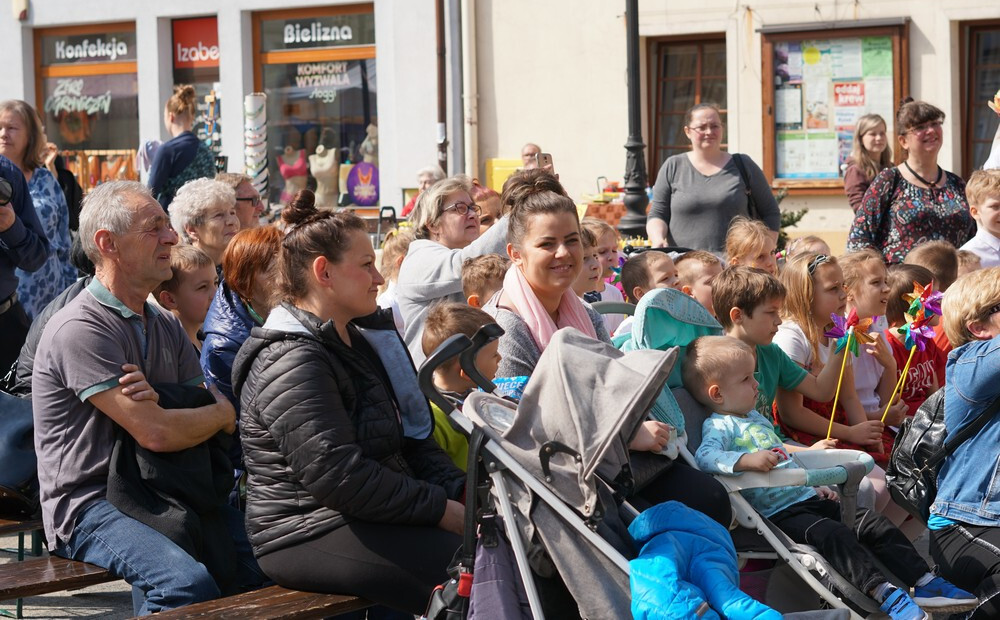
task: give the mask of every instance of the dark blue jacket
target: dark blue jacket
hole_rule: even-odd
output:
[[[239,296],[223,281],[219,286],[205,319],[202,330],[206,334],[201,353],[200,363],[207,384],[216,386],[222,394],[226,396],[234,406],[239,420],[240,404],[239,399],[235,397],[232,386],[232,371],[234,358],[242,345],[248,338],[253,327],[259,325],[250,315]]]
[[[12,194],[10,205],[14,211],[16,218],[12,225],[6,231],[0,232],[0,302],[16,291],[18,279],[15,274],[15,267],[30,272],[36,271],[46,262],[50,250],[48,240],[35,211],[23,173],[6,157],[0,156],[0,176],[9,182],[12,188]]]

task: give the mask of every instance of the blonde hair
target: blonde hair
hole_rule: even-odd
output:
[[[710,386],[730,371],[733,363],[745,357],[753,358],[754,353],[748,344],[736,338],[727,336],[702,336],[692,341],[687,347],[682,366],[682,378],[684,386],[697,401],[707,405],[707,393]]]
[[[222,183],[230,187],[235,191],[239,185],[245,182],[252,184],[252,178],[246,174],[238,173],[223,172],[217,174],[214,179],[214,180]]]
[[[989,311],[1000,303],[1000,267],[993,267],[969,273],[958,279],[944,295],[942,305],[944,330],[952,346],[956,348],[966,343],[977,339],[970,331],[968,325],[973,322],[982,322],[989,319]]]
[[[882,256],[872,248],[867,248],[851,252],[840,257],[840,265],[842,269],[844,277],[844,289],[850,292],[863,276],[862,271],[864,265],[869,262],[876,261],[885,268],[885,262]]]
[[[992,198],[1000,200],[1000,169],[992,169],[990,170],[976,170],[970,177],[966,185],[965,191],[968,203],[979,208],[987,199]]]
[[[7,100],[0,103],[0,113],[9,112],[19,117],[24,126],[23,130],[27,140],[21,164],[25,172],[31,172],[43,165],[43,150],[46,146],[45,135],[43,128],[43,122],[34,108],[24,100]]]
[[[960,272],[962,270],[971,271],[980,269],[981,267],[982,260],[980,256],[972,251],[959,249],[957,252],[958,263]]]
[[[693,250],[683,254],[673,261],[678,272],[678,281],[683,285],[692,286],[698,274],[695,269],[695,265],[701,265],[705,267],[709,267],[721,264],[721,260],[712,253],[702,250]]]
[[[795,239],[788,243],[787,248],[787,255],[788,259],[802,253],[829,253],[827,252],[820,252],[811,247],[817,244],[823,244],[829,250],[829,245],[825,240],[815,235],[806,235]]]
[[[726,250],[727,258],[730,264],[744,257],[752,255],[765,246],[770,239],[771,232],[763,222],[742,216],[736,216],[731,222],[726,237]]]
[[[395,229],[386,234],[382,247],[381,260],[379,270],[385,281],[380,288],[380,294],[388,287],[389,282],[397,278],[400,266],[396,264],[398,259],[407,255],[409,246],[414,238],[413,229]]]
[[[181,84],[174,87],[172,96],[168,99],[165,105],[166,111],[178,117],[185,117],[190,119],[194,119],[196,108],[196,95],[194,87],[190,85]]]
[[[818,360],[819,344],[827,325],[816,325],[813,314],[813,302],[815,295],[815,278],[819,270],[828,267],[840,267],[836,257],[815,253],[801,253],[789,259],[780,275],[780,280],[786,290],[785,302],[781,311],[782,318],[794,322],[799,325],[809,343],[813,361]]]
[[[594,246],[598,242],[601,237],[610,232],[614,235],[616,240],[618,239],[618,233],[610,224],[603,220],[595,217],[584,217],[581,221],[581,228],[591,233],[595,239]]]
[[[215,266],[211,258],[203,251],[195,246],[187,245],[177,245],[172,248],[170,259],[172,275],[170,279],[163,282],[154,290],[154,296],[158,297],[159,293],[164,290],[173,293],[177,291],[182,275],[203,267]]]
[[[892,165],[892,148],[890,142],[886,140],[887,147],[878,155],[878,160],[863,146],[863,136],[881,124],[884,129],[888,127],[884,119],[879,114],[867,114],[859,118],[854,134],[850,159],[861,171],[869,182],[882,170]]]

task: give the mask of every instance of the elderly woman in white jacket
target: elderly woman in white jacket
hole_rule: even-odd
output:
[[[397,283],[397,298],[405,327],[404,340],[417,367],[425,358],[421,345],[425,318],[432,304],[439,301],[465,301],[462,292],[462,266],[466,259],[488,254],[502,254],[506,251],[508,222],[506,216],[480,237],[479,208],[470,197],[471,181],[466,175],[457,175],[439,181],[422,194],[411,216],[417,237],[411,244],[400,268]]]

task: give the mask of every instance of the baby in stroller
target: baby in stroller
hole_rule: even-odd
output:
[[[840,521],[840,508],[825,489],[819,494],[811,488],[794,487],[742,490],[752,506],[796,542],[815,546],[837,571],[880,604],[880,609],[894,620],[919,620],[929,617],[923,610],[952,611],[971,609],[978,602],[975,596],[936,576],[902,533],[885,518],[867,509],[859,508],[853,532]],[[697,463],[705,472],[734,476],[744,471],[769,471],[775,468],[799,467],[787,454],[804,448],[783,444],[774,432],[771,422],[754,409],[758,385],[754,377],[755,360],[751,348],[738,339],[721,336],[705,336],[689,344],[683,367],[684,383],[695,399],[716,412],[704,422],[702,443],[696,454]],[[913,596],[894,586],[875,564],[873,555],[914,592]],[[829,447],[824,440],[812,447],[821,449]]]

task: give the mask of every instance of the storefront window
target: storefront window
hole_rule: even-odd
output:
[[[120,23],[35,30],[36,44],[42,64],[38,72],[36,96],[49,139],[56,143],[85,191],[102,181],[137,178],[133,163],[138,140],[138,91],[134,24]]]
[[[257,15],[259,71],[257,88],[267,95],[267,143],[269,155],[269,197],[272,202],[286,203],[302,188],[314,189],[319,206],[374,206],[378,204],[378,158],[376,64],[374,58],[374,21],[370,5],[343,8],[272,12]]]
[[[811,33],[764,34],[765,70],[773,87],[765,89],[765,150],[765,171],[775,184],[793,187],[842,187],[842,176],[848,160],[857,123],[864,114],[878,114],[885,120],[891,144],[895,144],[893,123],[895,106],[905,88],[900,49],[904,27],[823,32],[821,37]]]
[[[197,137],[218,155],[221,149],[221,120],[219,116],[221,101],[219,94],[221,90],[219,69],[220,53],[218,42],[218,29],[216,16],[190,19],[174,19],[172,25],[172,47],[174,84],[191,84],[195,88],[197,108],[193,131]]]

